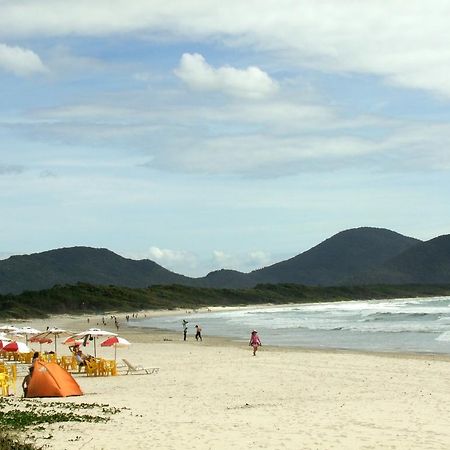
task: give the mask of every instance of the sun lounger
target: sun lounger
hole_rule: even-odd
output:
[[[131,364],[128,360],[124,359],[121,360],[126,364],[127,370],[126,375],[130,374],[128,373],[135,374],[143,373],[150,374],[157,373],[159,372],[159,368],[145,368],[141,365],[135,365]]]

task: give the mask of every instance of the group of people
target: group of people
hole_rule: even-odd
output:
[[[73,345],[75,346],[70,346],[69,349],[71,351],[75,358],[77,362],[78,366],[78,371],[80,372],[82,368],[83,367],[87,365],[87,361],[88,361],[93,358],[91,355],[85,355],[81,350],[79,345]]]
[[[262,346],[261,340],[258,334],[257,330],[253,330],[250,337],[249,346],[251,346],[253,350],[253,356],[256,356],[256,353],[259,347]],[[188,326],[186,325],[190,322],[184,319],[182,320],[183,332],[183,340],[186,341],[187,339]],[[195,335],[196,340],[202,341],[202,329],[199,325],[195,325],[196,334]]]
[[[196,329],[195,338],[198,342],[198,340],[202,341],[202,329],[199,325],[195,325],[195,331]],[[187,325],[189,322],[184,319],[183,319],[182,323],[183,329],[183,340],[186,341],[187,339],[187,333],[188,329]]]

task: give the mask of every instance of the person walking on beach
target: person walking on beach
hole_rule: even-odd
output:
[[[256,330],[253,330],[250,337],[249,346],[251,346],[253,349],[253,356],[256,356],[256,353],[258,349],[258,347],[262,346],[261,340],[260,339]]]
[[[195,337],[198,342],[199,338],[201,342],[202,341],[202,337],[201,332],[202,330],[200,326],[199,325],[195,325],[196,331]]]
[[[184,318],[182,322],[183,328],[183,335],[184,339],[182,340],[186,341],[187,337],[187,333],[188,327],[187,328],[188,320],[187,322]]]

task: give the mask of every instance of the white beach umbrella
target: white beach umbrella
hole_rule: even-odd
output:
[[[12,325],[8,325],[5,324],[1,325],[0,326],[0,332],[12,333],[16,332],[19,328]]]
[[[73,333],[66,330],[55,327],[52,327],[41,333],[34,336],[41,338],[49,338],[53,337],[55,346],[55,353],[57,353],[57,338],[64,335],[69,335],[73,334]]]
[[[21,336],[21,335],[25,336],[26,340],[26,344],[27,342],[28,344],[29,336],[33,336],[38,335],[42,333],[42,331],[36,329],[28,326],[24,326],[17,329],[13,334],[17,336]]]
[[[90,329],[83,331],[72,336],[75,337],[79,337],[83,339],[83,345],[85,346],[88,340],[93,340],[94,342],[94,355],[96,358],[96,342],[99,337],[117,336],[117,334],[104,330],[103,330],[96,328],[90,328]]]

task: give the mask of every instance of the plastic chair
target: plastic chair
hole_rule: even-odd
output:
[[[2,372],[1,374],[0,372],[0,387],[2,396],[9,396],[9,385],[10,387],[9,377],[7,373]]]
[[[116,361],[112,360],[108,360],[102,359],[99,364],[100,370],[100,375],[107,376],[116,376],[117,374],[117,368]]]
[[[126,376],[130,373],[135,374],[143,373],[150,374],[157,373],[159,372],[159,368],[145,368],[141,365],[135,365],[131,364],[128,360],[124,359],[121,360],[126,364],[127,368]]]
[[[86,365],[85,366],[87,376],[98,376],[99,373],[98,372],[99,368],[97,362],[94,360],[86,359],[85,362]]]

